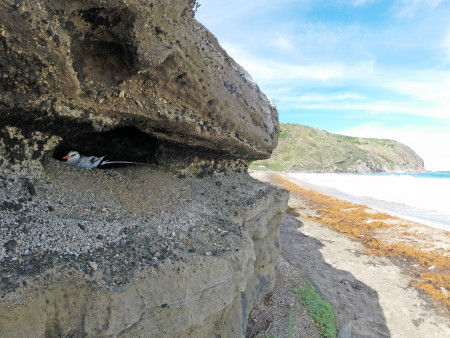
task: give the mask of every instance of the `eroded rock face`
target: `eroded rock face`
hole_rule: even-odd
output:
[[[93,1],[11,1],[0,2],[0,315],[0,337],[127,337],[244,336],[248,313],[256,301],[271,289],[274,283],[273,262],[279,252],[278,236],[288,197],[287,192],[250,178],[246,172],[249,160],[268,157],[278,140],[277,111],[244,71],[220,47],[215,39],[192,15],[193,1]],[[70,149],[91,155],[109,155],[111,159],[143,162],[147,165],[100,170],[71,167],[60,160]]]
[[[268,157],[276,145],[279,129],[276,109],[244,70],[221,48],[213,35],[194,19],[192,12],[193,1],[184,0],[162,1],[132,0],[104,1],[100,0],[66,1],[31,0],[18,2],[12,0],[1,2],[0,37],[0,125],[13,125],[33,130],[37,129],[68,139],[85,132],[102,132],[121,127],[132,127],[161,139],[218,151],[231,157],[250,160]]]
[[[0,241],[2,245],[1,266],[0,337],[84,336],[91,337],[149,337],[221,336],[236,337],[244,335],[247,316],[253,304],[273,287],[275,277],[273,263],[279,252],[279,229],[288,198],[287,192],[255,180],[244,174],[197,178],[192,177],[180,178],[157,168],[127,168],[111,170],[91,170],[71,167],[52,159],[45,166],[45,179],[9,178],[0,177],[0,207],[2,214]]]

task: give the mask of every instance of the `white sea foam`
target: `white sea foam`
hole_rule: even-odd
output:
[[[399,175],[383,175],[375,174],[371,175],[351,174],[323,174],[301,173],[291,173],[290,177],[316,186],[324,193],[355,203],[365,204],[372,208],[397,216],[437,228],[450,231],[450,178],[436,178],[405,174]]]

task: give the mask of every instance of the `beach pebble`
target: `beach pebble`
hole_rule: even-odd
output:
[[[14,251],[15,248],[17,244],[17,241],[15,240],[10,240],[3,245],[6,250],[9,251]]]
[[[95,262],[90,261],[89,264],[95,272],[96,270],[97,272],[98,266]]]
[[[338,338],[351,338],[352,336],[352,322],[350,321],[340,327],[339,332]]]

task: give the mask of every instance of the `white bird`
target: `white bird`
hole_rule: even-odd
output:
[[[67,155],[62,158],[66,160],[67,164],[80,167],[89,169],[93,168],[97,168],[100,166],[112,164],[133,164],[148,165],[152,164],[144,163],[133,162],[123,161],[112,161],[104,160],[105,156],[100,157],[92,156],[85,156],[81,155],[76,151],[70,151]]]

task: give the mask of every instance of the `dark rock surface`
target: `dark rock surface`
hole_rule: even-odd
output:
[[[168,1],[124,0],[110,2],[98,0],[76,1],[10,0],[0,4],[0,100],[0,124],[19,127],[28,131],[39,130],[59,136],[66,140],[87,132],[102,132],[121,127],[134,127],[157,138],[219,151],[235,158],[248,159],[267,158],[276,145],[279,130],[276,109],[244,70],[221,48],[213,35],[192,17],[192,1]]]
[[[51,158],[45,168],[45,179],[1,179],[2,222],[0,239],[2,268],[1,272],[0,337],[13,337],[20,333],[23,337],[79,334],[87,336],[148,336],[181,337],[189,333],[199,336],[222,334],[226,336],[241,336],[245,331],[246,319],[253,303],[273,287],[275,280],[273,263],[279,252],[278,234],[288,195],[285,191],[252,179],[246,174],[181,178],[164,170],[139,167],[105,170],[91,170],[68,166]],[[29,186],[34,187],[35,195],[30,194]]]
[[[243,69],[231,59],[207,30],[192,17],[193,1],[98,0],[78,1],[11,1],[0,2],[0,311],[0,337],[128,337],[243,336],[252,305],[273,287],[275,281],[274,262],[279,252],[279,228],[287,204],[288,192],[248,177],[248,161],[269,156],[276,144],[279,130],[276,110]],[[87,155],[108,155],[110,159],[141,162],[148,164],[102,170],[71,167],[60,160],[71,149]]]

